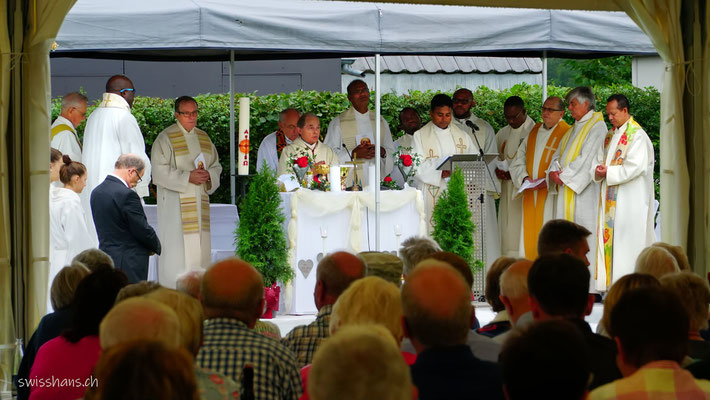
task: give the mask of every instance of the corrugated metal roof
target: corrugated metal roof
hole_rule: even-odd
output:
[[[542,63],[540,58],[487,57],[440,56],[381,56],[382,72],[399,73],[518,73],[542,73]],[[351,65],[354,69],[373,73],[375,65],[375,57],[360,57]]]

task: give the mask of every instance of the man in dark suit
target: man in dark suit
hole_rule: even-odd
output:
[[[148,278],[148,260],[151,253],[160,254],[161,250],[160,242],[156,233],[148,223],[139,197],[132,189],[141,181],[145,168],[145,163],[140,157],[134,154],[122,154],[116,162],[114,172],[108,175],[105,180],[92,191],[90,200],[93,218],[99,239],[99,248],[111,256],[116,268],[125,272],[131,284]]]

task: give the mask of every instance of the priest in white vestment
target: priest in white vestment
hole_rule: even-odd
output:
[[[401,150],[401,154],[412,154],[413,142],[413,134],[422,127],[422,120],[417,110],[411,107],[404,107],[399,114],[400,129],[405,133],[394,141],[394,146],[395,152]],[[401,187],[403,188],[405,183],[404,178],[400,170],[396,166],[396,160],[392,160],[395,164],[390,175],[395,182]],[[410,181],[413,179],[410,176]]]
[[[520,256],[530,260],[536,259],[538,255],[537,249],[539,232],[546,221],[554,218],[555,195],[548,192],[547,173],[552,157],[570,127],[562,118],[564,114],[564,104],[562,99],[558,97],[550,97],[544,103],[542,109],[542,116],[543,122],[535,125],[520,145],[514,159],[510,164],[510,173],[515,192],[514,196],[522,202],[522,216],[520,232]],[[526,182],[530,182],[525,190],[519,191]]]
[[[50,146],[58,150],[63,154],[68,155],[72,161],[82,162],[82,147],[77,134],[76,129],[84,119],[87,111],[88,99],[83,95],[77,92],[73,92],[63,96],[61,107],[61,113],[53,123],[51,127],[51,139]]]
[[[116,161],[120,155],[130,153],[140,156],[145,164],[145,171],[142,180],[136,185],[135,190],[140,197],[150,196],[148,188],[151,180],[151,164],[145,150],[145,141],[135,117],[131,113],[131,109],[134,99],[134,88],[131,80],[122,75],[115,75],[107,81],[106,90],[99,105],[91,114],[87,120],[84,136],[84,145],[82,157],[88,173],[87,186],[82,196],[82,201],[86,214],[89,228],[95,235],[95,230],[90,203],[90,195],[94,188],[103,182],[108,174],[114,171]]]
[[[290,158],[297,158],[303,155],[307,155],[311,157],[314,164],[320,164],[331,165],[338,164],[338,157],[332,149],[319,140],[320,134],[320,121],[318,117],[311,113],[305,113],[298,119],[298,129],[300,137],[296,139],[293,143],[285,147],[282,152],[277,173],[278,176],[285,174],[294,174],[293,165],[289,165]]]
[[[575,122],[553,156],[548,173],[549,183],[548,192],[557,194],[555,217],[568,220],[583,226],[593,233],[597,228],[597,213],[600,189],[600,184],[594,181],[590,173],[598,150],[602,147],[607,128],[601,112],[595,112],[595,97],[591,89],[587,87],[577,87],[569,92],[566,97],[569,111]],[[590,268],[590,292],[594,287],[594,269],[596,258],[596,236],[592,234],[586,239],[590,250],[587,255]]]
[[[455,154],[470,154],[478,152],[478,148],[473,143],[470,136],[455,124],[451,123],[452,113],[452,105],[451,98],[443,93],[434,96],[431,102],[431,121],[415,133],[413,139],[413,152],[419,155],[422,161],[415,174],[415,180],[423,194],[425,202],[425,210],[428,232],[432,233],[434,226],[432,218],[433,209],[440,195],[446,190],[448,179],[452,171],[448,170],[440,170],[436,168],[449,157]]]
[[[498,154],[494,130],[488,122],[476,116],[471,110],[475,104],[472,92],[465,88],[461,88],[453,93],[453,122],[471,137],[472,142],[479,148],[483,149],[483,154]],[[487,267],[492,265],[495,260],[501,255],[499,229],[496,213],[495,198],[500,192],[500,183],[493,173],[493,162],[488,167],[486,182],[485,208],[486,212],[485,223],[485,237],[486,249],[485,263]],[[469,122],[473,127],[469,126]]]
[[[267,164],[272,171],[277,171],[279,159],[283,149],[299,137],[297,123],[301,113],[297,110],[292,108],[287,108],[279,113],[278,130],[268,135],[264,138],[259,146],[257,156],[257,171],[260,171],[263,165]]]
[[[347,87],[348,99],[351,104],[350,108],[333,119],[330,123],[323,143],[331,148],[339,158],[339,164],[343,165],[355,158],[365,161],[364,165],[358,165],[358,178],[362,180],[363,186],[368,186],[368,166],[373,164],[375,159],[375,113],[368,109],[370,96],[370,92],[365,82],[359,79],[351,82]],[[385,119],[380,116],[380,153],[381,157],[380,168],[381,178],[387,176],[393,168],[392,154],[396,151],[394,145],[390,129]],[[349,173],[348,186],[352,181],[353,173]]]
[[[498,219],[500,234],[501,252],[502,256],[515,257],[520,257],[520,240],[522,217],[522,199],[515,196],[517,189],[511,180],[510,165],[515,158],[520,145],[532,129],[535,123],[527,114],[523,100],[517,96],[511,96],[504,102],[504,116],[508,124],[496,134],[496,139],[498,150],[499,167],[495,169],[496,176],[500,179],[501,183]]]
[[[156,138],[151,151],[151,161],[153,168],[153,180],[157,188],[157,210],[159,238],[162,245],[166,250],[161,253],[158,264],[158,278],[161,285],[175,289],[177,277],[188,271],[206,269],[211,263],[210,216],[209,196],[220,186],[220,174],[222,170],[216,149],[206,132],[196,128],[198,113],[198,105],[192,97],[182,96],[175,101],[175,117],[177,122],[163,130]]]
[[[629,102],[625,95],[617,94],[609,98],[607,104],[607,115],[613,128],[607,133],[603,148],[599,148],[590,173],[594,180],[601,183],[601,190],[596,248],[591,249],[596,252],[596,290],[605,291],[621,277],[634,272],[636,259],[642,250],[655,241],[653,221],[654,211],[654,186],[653,182],[654,160],[654,152],[652,143],[643,129],[629,114]]]

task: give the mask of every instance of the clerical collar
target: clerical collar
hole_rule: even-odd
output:
[[[433,123],[434,130],[437,134],[440,133],[449,133],[450,131],[450,125],[445,128],[446,129],[441,129],[441,128],[434,124]]]

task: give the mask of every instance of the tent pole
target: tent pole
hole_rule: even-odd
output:
[[[381,132],[381,95],[380,72],[381,54],[375,54],[375,88],[376,92],[375,103],[375,149],[375,178],[376,182],[370,182],[371,185],[374,185],[375,191],[375,251],[380,251],[380,184],[381,180],[380,173],[380,166],[381,162],[380,151],[381,142],[380,138]],[[387,154],[386,157],[391,157],[391,154]]]
[[[234,50],[230,50],[229,79],[230,118],[230,125],[229,123],[230,131],[229,135],[230,145],[230,182],[231,204],[236,204],[236,198],[235,194],[236,184],[235,150],[235,119],[234,86]]]
[[[543,82],[542,83],[542,101],[544,104],[544,102],[548,96],[547,94],[548,84],[547,86],[548,74],[548,68],[547,51],[545,50],[543,51],[543,55],[542,62],[543,60],[542,78]]]

